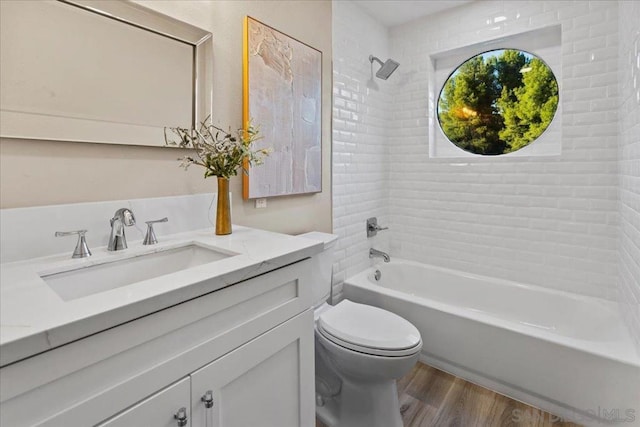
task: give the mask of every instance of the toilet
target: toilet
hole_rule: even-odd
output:
[[[379,308],[353,302],[346,299],[333,306],[327,303],[330,294],[333,257],[337,239],[336,235],[317,232],[311,232],[299,236],[323,242],[324,250],[312,259],[315,330],[316,395],[316,414],[323,423],[330,427],[403,427],[395,380],[405,375],[417,362],[422,345],[420,334],[416,327],[400,316]]]

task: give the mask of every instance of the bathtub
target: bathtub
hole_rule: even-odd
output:
[[[423,362],[561,417],[585,425],[601,426],[605,425],[640,426],[640,359],[619,313],[617,304],[610,301],[470,274],[403,260],[393,260],[389,263],[381,263],[346,280],[344,284],[344,297],[354,301],[380,307],[396,313],[410,321],[420,330],[424,344],[421,356]],[[513,421],[539,417],[542,412],[533,410],[529,413],[514,412]],[[374,276],[377,269],[382,274],[378,281]]]

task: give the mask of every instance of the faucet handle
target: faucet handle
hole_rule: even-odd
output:
[[[168,220],[167,216],[163,218],[158,220],[146,221],[147,226],[148,226],[146,235],[143,242],[143,245],[152,245],[157,243],[157,239],[152,225],[156,223],[167,222]]]
[[[86,243],[85,237],[86,229],[81,230],[62,232],[58,231],[54,233],[56,237],[60,237],[72,235],[78,235],[78,239],[77,244],[73,253],[72,258],[83,258],[88,257],[92,255]]]
[[[372,217],[367,219],[366,225],[367,237],[372,237],[376,235],[378,231],[387,230],[388,230],[388,227],[382,227],[378,225],[376,217]]]

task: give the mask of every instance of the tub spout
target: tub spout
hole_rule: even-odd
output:
[[[387,253],[371,248],[369,252],[369,258],[381,257],[386,263],[390,262],[390,257]]]

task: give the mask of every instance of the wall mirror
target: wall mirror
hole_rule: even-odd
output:
[[[2,137],[101,143],[156,146],[164,145],[163,130],[165,126],[190,127],[210,115],[212,106],[212,35],[204,30],[133,3],[102,0],[51,0],[33,1],[0,1],[0,133]]]

